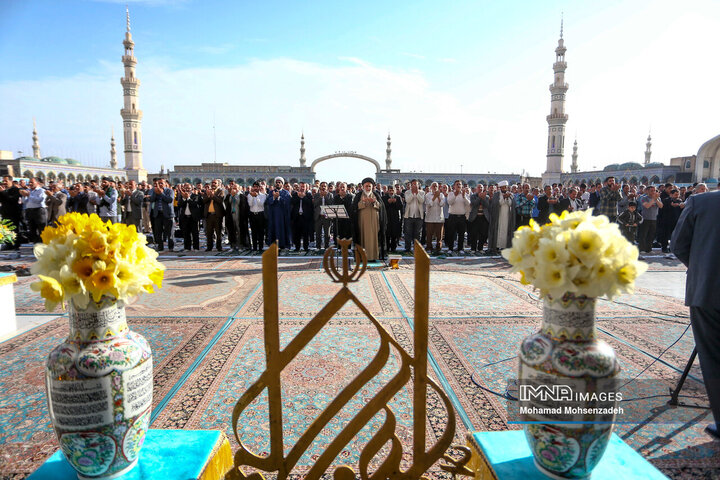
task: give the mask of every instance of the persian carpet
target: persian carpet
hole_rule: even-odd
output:
[[[10,340],[0,344],[0,446],[0,475],[4,478],[16,475],[21,478],[35,470],[58,446],[47,412],[47,403],[45,391],[45,363],[48,353],[68,335],[68,319],[62,317],[51,321]],[[154,362],[154,382],[153,405],[157,405],[168,393],[227,320],[223,317],[145,317],[141,318],[128,318],[131,329],[146,337],[152,349]]]

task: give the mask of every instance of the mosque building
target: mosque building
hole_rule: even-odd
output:
[[[250,185],[257,179],[272,183],[278,174],[291,182],[313,182],[316,177],[315,167],[321,162],[336,158],[358,159],[371,163],[375,168],[375,179],[382,184],[404,183],[414,178],[426,185],[436,182],[451,183],[458,178],[472,187],[480,184],[489,185],[503,180],[514,183],[527,181],[534,185],[549,183],[576,185],[600,182],[610,175],[625,183],[637,184],[706,182],[715,185],[720,174],[720,135],[703,144],[696,155],[672,158],[669,165],[651,161],[652,138],[648,135],[643,163],[630,162],[608,165],[600,171],[578,171],[578,142],[574,141],[570,173],[563,170],[568,115],[565,110],[566,96],[569,86],[565,81],[566,62],[562,20],[554,64],[553,63],[554,81],[550,86],[551,100],[550,112],[547,116],[548,134],[545,171],[541,177],[529,177],[524,173],[494,173],[418,172],[393,169],[391,137],[387,135],[385,166],[370,156],[351,151],[339,151],[317,157],[309,165],[306,158],[305,137],[303,132],[300,139],[300,156],[298,165],[235,165],[226,163],[206,162],[195,165],[176,165],[167,171],[162,166],[160,173],[149,175],[167,178],[172,183],[205,183],[217,178],[227,182],[232,180],[241,185]],[[111,138],[111,155],[109,168],[82,166],[79,161],[51,156],[41,158],[36,126],[33,129],[33,157],[12,158],[12,152],[0,150],[0,172],[26,178],[36,176],[46,180],[85,181],[107,176],[119,181],[132,180],[141,181],[149,179],[143,164],[142,141],[142,111],[139,107],[139,81],[135,71],[137,64],[131,32],[129,12],[126,8],[127,26],[123,42],[124,52],[122,59],[124,74],[120,81],[123,89],[123,107],[120,111],[123,123],[124,156],[125,164],[124,169],[118,169],[114,134]]]

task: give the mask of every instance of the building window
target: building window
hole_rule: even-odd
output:
[[[553,134],[552,139],[552,148],[555,148],[555,137]]]
[[[138,142],[137,137],[137,132],[135,132],[133,133],[134,137],[134,143],[136,146]]]

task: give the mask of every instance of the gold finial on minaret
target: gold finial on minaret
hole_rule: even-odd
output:
[[[386,170],[390,170],[392,161],[391,156],[392,149],[391,146],[391,139],[390,132],[389,132],[387,137],[386,158]]]
[[[561,21],[560,36],[561,40],[563,38],[563,34],[564,18],[564,12],[561,12]]]
[[[126,6],[126,18],[127,32],[129,32],[131,31],[130,22],[129,9],[127,5]]]
[[[33,157],[37,159],[40,159],[40,149],[38,140],[38,136],[36,126],[36,121],[34,117],[33,120],[33,133],[32,137],[33,143],[32,147],[33,153]]]

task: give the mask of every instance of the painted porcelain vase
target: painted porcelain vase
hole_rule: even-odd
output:
[[[620,370],[614,351],[607,343],[597,339],[595,324],[595,299],[567,294],[560,299],[544,298],[542,329],[524,339],[520,347],[519,390],[520,417],[526,422],[524,430],[538,468],[549,477],[581,479],[588,477],[603,455],[609,441],[619,398],[616,392],[616,381]],[[559,422],[584,422],[580,423],[563,423]]]
[[[153,384],[152,359],[150,347],[142,336],[129,330],[126,320],[124,307],[114,303],[105,303],[101,309],[76,310],[69,302],[70,333],[67,339],[50,352],[46,366],[46,383],[50,416],[62,451],[81,479],[110,479],[124,474],[135,466],[149,425]]]

